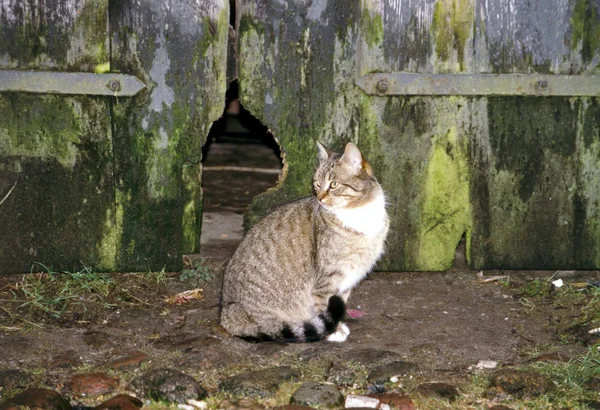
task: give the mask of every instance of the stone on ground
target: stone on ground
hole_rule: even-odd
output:
[[[0,410],[16,410],[24,408],[31,410],[71,410],[71,405],[64,397],[55,391],[46,389],[34,388],[26,390],[2,403],[0,403]]]
[[[340,405],[345,400],[342,394],[335,385],[313,382],[305,382],[292,395],[290,401],[291,404],[296,404],[305,405],[313,407],[335,407]]]
[[[196,400],[205,398],[207,394],[206,390],[192,377],[176,370],[166,368],[152,369],[133,381],[134,386],[141,391],[144,396],[153,400],[167,402],[186,403],[188,399]]]
[[[219,389],[224,392],[237,396],[254,397],[264,398],[273,395],[280,385],[286,381],[292,380],[296,380],[300,378],[300,373],[287,366],[283,366],[257,371],[253,371],[234,376],[221,381],[219,385]]]
[[[455,400],[458,397],[459,393],[456,387],[452,385],[447,383],[435,382],[431,382],[427,383],[423,383],[417,387],[417,392],[422,395],[426,397],[434,397],[444,399],[451,401]]]
[[[526,397],[533,397],[542,395],[547,393],[553,391],[555,387],[552,381],[547,377],[537,372],[531,371],[525,371],[513,369],[501,369],[493,374],[491,380],[490,387],[494,390],[501,393],[507,393],[519,398]]]
[[[69,390],[76,395],[96,396],[108,393],[113,391],[119,386],[119,379],[114,377],[109,376],[103,373],[91,373],[87,374],[79,374],[72,376],[68,386]]]
[[[378,399],[382,404],[386,404],[397,410],[414,410],[415,406],[409,396],[405,395],[392,393],[386,394],[369,394],[368,397],[372,397]]]
[[[123,394],[114,397],[110,399],[95,407],[94,406],[94,410],[137,410],[143,407],[142,401],[135,397]]]

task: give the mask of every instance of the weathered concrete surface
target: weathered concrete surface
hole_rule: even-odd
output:
[[[58,270],[80,270],[82,262],[96,270],[118,270],[178,269],[182,264],[181,254],[199,251],[202,196],[200,182],[201,148],[211,125],[222,113],[225,93],[228,22],[228,3],[221,0],[196,0],[157,2],[90,0],[53,0],[34,3],[18,0],[9,0],[0,4],[0,68],[90,72],[120,72],[137,76],[149,87],[135,98],[68,97],[6,93],[0,95],[0,201],[10,192],[0,206],[0,272],[28,272],[34,260]]]
[[[400,71],[423,73],[493,73],[600,74],[600,0],[515,2],[511,0],[472,1],[466,0],[424,0],[410,3],[390,0],[287,2],[264,0],[242,2],[239,48],[240,56],[239,76],[242,104],[271,128],[285,155],[285,179],[274,189],[256,199],[245,221],[248,227],[277,204],[309,194],[316,155],[315,139],[337,150],[350,140],[358,144],[372,164],[387,194],[392,225],[385,258],[377,265],[380,270],[444,270],[451,265],[457,244],[465,237],[470,265],[479,268],[598,268],[600,243],[598,212],[599,184],[597,146],[600,142],[598,98],[450,97],[367,96],[355,84],[355,80],[368,73]]]

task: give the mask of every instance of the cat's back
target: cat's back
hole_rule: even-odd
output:
[[[226,276],[238,275],[245,272],[268,271],[279,271],[289,265],[299,264],[304,267],[308,261],[304,260],[313,254],[314,240],[313,225],[318,206],[314,197],[310,197],[280,206],[261,220],[246,234],[238,248],[228,263],[226,269]]]

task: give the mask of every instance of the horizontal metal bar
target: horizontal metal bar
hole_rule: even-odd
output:
[[[110,73],[104,74],[84,73],[48,72],[42,71],[0,70],[0,92],[17,92],[63,94],[121,96],[133,96],[146,87],[137,77],[129,75]]]
[[[356,84],[368,94],[377,95],[450,95],[483,96],[492,95],[506,96],[511,95],[534,96],[600,96],[600,75],[560,75],[520,74],[425,74],[394,72],[392,73],[380,73],[366,75],[357,80]]]

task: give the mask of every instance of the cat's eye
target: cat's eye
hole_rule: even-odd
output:
[[[330,184],[330,188],[332,189],[336,189],[339,185],[340,184],[336,181],[332,181]]]

